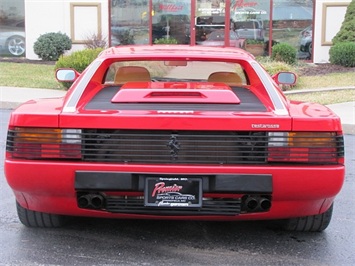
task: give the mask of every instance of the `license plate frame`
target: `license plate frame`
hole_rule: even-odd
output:
[[[144,198],[144,205],[148,207],[167,208],[200,208],[202,205],[202,178],[178,177],[145,177]]]

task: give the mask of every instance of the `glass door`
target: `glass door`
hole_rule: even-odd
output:
[[[178,1],[174,0],[152,0],[152,43],[167,43],[188,44],[190,41],[189,35],[190,30],[191,2],[190,0],[182,0]]]
[[[111,0],[111,45],[114,46],[119,45],[142,44],[149,44],[149,0]]]

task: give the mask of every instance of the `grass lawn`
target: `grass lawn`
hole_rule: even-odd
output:
[[[310,76],[300,76],[298,82],[296,86],[290,90],[303,90],[307,89],[328,88],[354,87],[354,89],[314,92],[294,94],[288,94],[286,95],[288,99],[293,100],[309,102],[314,102],[319,103],[324,105],[344,102],[355,101],[355,72],[347,72],[343,73],[331,73],[326,75]]]
[[[319,103],[325,105],[339,103],[353,101],[355,101],[355,88],[350,90],[326,91],[320,92],[312,92],[308,93],[292,94],[286,95],[287,98],[291,100],[301,101],[308,102],[314,102]]]
[[[15,63],[4,62],[0,62],[0,86],[21,87],[37,88],[58,89],[63,89],[60,83],[57,82],[55,78],[55,72],[54,65],[35,64]]]
[[[0,86],[26,87],[31,88],[42,88],[64,90],[63,86],[57,82],[54,76],[55,67],[53,65],[20,63],[0,62]],[[298,90],[318,88],[331,88],[355,86],[355,81],[354,72],[346,72],[344,73],[333,73],[325,75],[311,76],[300,76],[296,86],[290,90]],[[328,104],[351,101],[355,101],[355,90],[342,90],[340,91],[333,91],[323,92],[307,93],[287,95],[288,98],[294,100],[315,102],[323,104]]]
[[[347,72],[343,73],[331,73],[326,75],[310,76],[300,76],[298,80],[297,85],[293,89],[297,90],[300,89],[324,88],[332,88],[347,87],[351,86],[355,87],[355,72]]]

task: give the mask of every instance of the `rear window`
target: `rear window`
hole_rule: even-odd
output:
[[[165,82],[170,81],[174,82],[175,81],[199,81],[203,82],[208,80],[211,74],[217,72],[229,72],[236,73],[241,79],[241,85],[247,85],[247,78],[242,66],[238,63],[194,61],[131,61],[129,62],[116,62],[110,65],[104,80],[105,84],[115,83],[116,76],[121,74],[117,72],[126,73],[123,75],[133,75],[128,78],[137,79],[137,81],[148,81],[148,77],[148,75],[151,81],[161,81]],[[123,67],[126,67],[124,71],[122,71]],[[128,69],[127,66],[131,66]]]

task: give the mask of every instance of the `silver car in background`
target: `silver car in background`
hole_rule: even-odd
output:
[[[250,19],[252,20],[239,21],[235,21],[233,26],[239,37],[240,38],[257,40],[264,41],[264,37],[265,33],[262,21],[254,19]]]
[[[10,25],[5,25],[1,22],[0,29],[0,53],[3,55],[8,55],[20,57],[25,55],[25,30],[24,21],[19,21]]]
[[[299,50],[302,52],[308,53],[310,57],[312,54],[312,39],[313,33],[312,35],[313,26],[311,25],[307,27],[300,32],[300,41]]]

